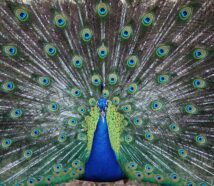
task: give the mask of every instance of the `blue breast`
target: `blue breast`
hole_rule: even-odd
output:
[[[104,119],[104,123],[103,121],[101,116],[100,116],[94,136],[91,153],[88,162],[86,163],[84,179],[86,180],[93,181],[114,181],[119,180],[124,178],[124,176],[120,167],[116,159],[116,156],[111,146],[108,131],[107,122],[105,117]]]

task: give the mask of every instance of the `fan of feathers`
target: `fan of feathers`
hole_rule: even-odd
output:
[[[68,182],[74,179],[98,181],[111,181],[123,179],[128,179],[141,183],[148,182],[168,186],[205,186],[214,185],[214,48],[214,0],[208,0],[60,0],[0,0],[0,186],[45,185],[54,185]],[[116,168],[111,168],[112,172],[107,169],[114,164],[122,172],[120,176],[116,176]],[[99,145],[108,150],[102,154],[99,150]],[[105,159],[109,154],[113,154],[112,159]],[[94,177],[88,177],[93,171]],[[101,130],[106,126],[105,133]]]

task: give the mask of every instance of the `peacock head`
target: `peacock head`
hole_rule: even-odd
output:
[[[106,112],[108,104],[107,100],[104,98],[100,98],[98,101],[97,105],[100,110],[100,112]]]

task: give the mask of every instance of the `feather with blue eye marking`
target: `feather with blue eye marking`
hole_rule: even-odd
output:
[[[48,112],[53,113],[55,113],[59,111],[60,109],[60,105],[59,104],[55,102],[52,102],[48,104],[47,107]]]
[[[102,81],[101,76],[97,74],[95,74],[91,77],[91,81],[92,85],[96,86],[94,87],[99,87],[101,85]]]
[[[52,44],[46,44],[44,47],[44,51],[47,56],[52,57],[56,56],[57,54],[57,48]]]
[[[31,135],[33,138],[37,138],[41,136],[42,134],[42,130],[39,128],[34,128],[33,130],[32,128]]]
[[[16,57],[18,53],[18,49],[15,45],[11,44],[7,44],[9,45],[5,45],[2,47],[2,51],[5,56],[12,57]]]
[[[100,3],[96,5],[96,12],[98,16],[102,19],[106,18],[108,16],[109,12],[109,5],[105,3]]]
[[[200,48],[196,48],[194,49],[192,54],[194,59],[198,61],[202,60],[207,56],[208,52],[207,53],[206,49]]]
[[[157,47],[156,52],[156,56],[159,58],[165,58],[168,54],[169,56],[170,50],[171,50],[169,45],[159,44],[161,45]]]
[[[108,49],[104,44],[103,42],[102,44],[97,50],[98,58],[99,56],[100,60],[103,60],[107,57],[108,53]]]
[[[1,144],[2,148],[7,148],[11,146],[12,144],[12,140],[7,138],[5,140],[4,138],[1,142]]]
[[[38,78],[38,83],[43,87],[47,87],[51,85],[51,81],[49,77],[45,76],[42,76]]]
[[[111,72],[108,76],[108,84],[111,85],[117,85],[117,84],[119,80],[119,75],[118,77],[117,73],[113,72],[112,74]]]
[[[99,182],[111,182],[119,180],[129,180],[140,186],[149,183],[168,186],[195,185],[213,185],[214,170],[212,165],[214,140],[213,135],[213,102],[214,98],[213,91],[213,31],[212,0],[200,1],[182,1],[170,0],[152,1],[129,0],[107,1],[87,0],[61,1],[3,0],[0,4],[0,144],[0,185],[59,185],[76,180]]]
[[[55,27],[61,28],[65,28],[67,24],[67,19],[64,15],[60,14],[56,14],[53,19],[53,23],[57,26]]]
[[[197,114],[198,113],[198,109],[197,108],[194,104],[188,103],[189,104],[185,104],[184,108],[184,112],[187,114]]]
[[[147,12],[149,13],[144,14],[141,19],[142,26],[147,27],[152,26],[153,25],[155,20],[155,15],[151,12]]]
[[[81,38],[83,42],[88,43],[92,41],[93,37],[93,31],[89,28],[85,28],[81,30],[80,35]]]
[[[194,80],[192,82],[193,87],[196,89],[203,89],[207,87],[207,83],[204,79],[200,78],[194,78]]]
[[[66,120],[66,125],[70,126],[68,127],[73,127],[77,126],[78,122],[76,118],[72,117],[71,117],[67,119]]]
[[[71,64],[75,67],[73,68],[80,69],[83,67],[84,61],[82,57],[78,55],[74,55],[72,59]]]
[[[59,133],[58,140],[61,144],[62,143],[66,141],[67,139],[67,135],[65,133],[61,133],[60,135]]]
[[[131,25],[126,25],[128,26],[125,26],[121,29],[120,34],[120,38],[125,41],[127,41],[132,37],[133,33],[133,29]]]
[[[15,108],[11,110],[10,113],[10,118],[13,119],[20,119],[23,115],[24,114],[23,109],[19,108]]]
[[[171,79],[172,79],[171,75],[167,73],[160,73],[162,74],[158,74],[156,78],[157,83],[160,85],[165,85],[169,84]]]
[[[8,80],[4,82],[3,82],[0,84],[1,88],[2,91],[6,93],[10,93],[14,91],[16,88],[16,86],[14,82],[9,80]]]
[[[133,69],[137,67],[139,63],[139,60],[137,56],[135,55],[131,55],[133,56],[129,56],[126,60],[126,65],[128,69]]]
[[[26,8],[18,7],[20,8],[16,8],[14,11],[14,13],[16,17],[19,22],[23,23],[28,21],[30,16],[29,13],[29,12]]]
[[[30,159],[32,157],[33,153],[34,152],[30,149],[26,149],[28,150],[25,150],[23,154],[26,159]]]
[[[178,15],[179,15],[179,19],[183,21],[188,21],[191,17],[193,12],[192,7],[188,6],[183,6],[185,7],[180,8]]]
[[[161,111],[159,110],[163,109],[163,104],[161,100],[155,100],[150,103],[150,108],[154,111]]]

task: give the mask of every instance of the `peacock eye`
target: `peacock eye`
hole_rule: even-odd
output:
[[[67,135],[65,133],[61,133],[60,135],[59,133],[58,140],[61,144],[62,143],[66,141],[67,139]]]
[[[132,36],[133,32],[132,27],[130,26],[126,26],[121,30],[120,35],[120,36],[123,40],[127,40]]]
[[[40,136],[42,132],[41,129],[37,128],[33,128],[35,129],[32,129],[31,134],[32,137],[36,138]]]
[[[62,28],[64,28],[66,26],[67,22],[67,21],[64,15],[58,14],[56,15],[55,15],[54,19],[54,23],[57,27]]]
[[[162,181],[162,179],[163,179],[161,175],[156,175],[155,178],[158,182]]]
[[[139,60],[137,56],[133,55],[129,57],[128,56],[127,63],[127,67],[131,69],[135,68],[139,63]]]
[[[199,60],[203,60],[207,55],[208,54],[206,50],[201,48],[197,48],[193,51],[193,55],[194,59]]]
[[[103,3],[99,3],[96,7],[96,12],[99,17],[103,18],[107,16],[109,12],[107,4]]]
[[[187,156],[187,151],[184,149],[179,149],[178,152],[179,156],[183,158],[186,158]]]
[[[50,174],[46,179],[46,180],[49,184],[52,180],[52,176]]]
[[[17,54],[17,47],[16,47],[12,45],[7,45],[3,46],[3,54],[4,54],[9,57],[15,57]]]
[[[157,80],[158,78],[158,84],[163,85],[170,83],[169,82],[169,75],[158,75]]]
[[[153,170],[153,166],[149,164],[146,164],[144,169],[145,169],[146,172],[152,172]]]
[[[152,13],[148,13],[144,15],[141,20],[142,25],[148,27],[146,26],[151,26],[154,22],[154,15]]]
[[[192,13],[192,8],[190,7],[185,7],[181,9],[180,9],[179,13],[179,17],[182,21],[186,21],[191,17]]]
[[[59,164],[54,164],[53,167],[54,172],[60,172],[61,171],[63,167],[62,164],[58,163]]]
[[[81,90],[77,88],[73,88],[71,91],[72,96],[78,98],[82,96],[82,94]]]
[[[109,73],[108,80],[109,84],[111,85],[115,85],[118,81],[118,76],[114,73],[110,74]]]
[[[184,111],[188,114],[196,114],[197,112],[197,108],[192,104],[188,104],[184,107]]]
[[[10,116],[12,119],[16,119],[20,118],[23,114],[23,110],[20,108],[16,108],[12,110],[11,109]]]
[[[32,185],[36,182],[35,178],[31,177],[32,178],[29,178],[27,182],[28,182],[28,185]]]
[[[86,113],[86,110],[84,106],[79,106],[81,107],[77,107],[79,108],[77,109],[80,115],[81,114],[82,115]]]
[[[108,98],[109,96],[109,91],[105,89],[104,88],[102,95],[104,98]]]
[[[200,145],[202,145],[206,143],[206,139],[204,135],[199,134],[199,136],[198,134],[195,138],[196,142]]]
[[[131,143],[133,139],[134,138],[130,135],[128,133],[125,137],[125,142],[127,143]]]
[[[192,181],[188,181],[187,184],[187,186],[194,186],[194,183]]]
[[[79,168],[81,165],[81,161],[77,159],[76,159],[72,162],[72,166],[75,168]]]
[[[72,117],[68,119],[67,124],[68,126],[75,127],[77,124],[77,119]]]
[[[50,57],[56,56],[57,55],[57,51],[56,47],[51,44],[46,44],[44,48],[46,54]]]
[[[66,169],[65,167],[63,170],[63,173],[67,173],[68,171],[67,167]]]
[[[158,58],[162,58],[166,57],[169,53],[170,49],[170,47],[166,45],[163,45],[159,46],[156,50],[156,54]]]
[[[120,101],[120,98],[118,97],[113,97],[112,102],[113,105],[118,105]]]
[[[20,8],[19,8],[15,10],[15,15],[17,19],[21,22],[27,22],[29,19],[29,14],[27,10]]]
[[[29,149],[29,150],[24,151],[24,157],[27,159],[31,158],[32,154],[33,154],[32,150]]]
[[[7,92],[12,92],[15,88],[15,84],[11,81],[7,81],[2,84],[2,89],[3,91],[9,93]]]
[[[131,105],[123,105],[121,108],[123,112],[127,113],[131,111],[132,110]]]
[[[142,119],[138,117],[134,117],[133,123],[135,124],[133,125],[140,126],[143,124],[143,120]]]
[[[197,89],[202,89],[206,87],[206,82],[202,79],[194,79],[193,82],[193,87]]]
[[[73,179],[74,178],[78,177],[78,172],[77,174],[76,170],[72,170],[70,173],[70,175]]]
[[[129,85],[128,88],[128,94],[132,94],[132,95],[136,93],[138,89],[138,87],[136,83],[133,83]]]
[[[88,28],[84,28],[80,33],[80,35],[81,39],[85,42],[90,42],[92,40],[93,34],[92,30]]]
[[[146,132],[145,135],[144,135],[146,140],[151,141],[155,138],[154,137],[152,133],[150,132]]]
[[[99,86],[101,83],[101,79],[99,75],[93,75],[92,78],[92,84],[95,86]]]
[[[108,53],[108,49],[103,43],[97,50],[98,55],[100,59],[105,59],[107,57]]]
[[[46,77],[39,77],[38,81],[40,85],[44,87],[48,87],[49,86],[51,82],[49,77],[45,76]]]
[[[175,173],[171,173],[169,177],[173,182],[178,182],[179,180],[179,178],[177,174]]]
[[[128,169],[136,170],[138,165],[137,164],[136,162],[129,162],[127,166]]]
[[[71,62],[74,67],[78,69],[82,68],[83,62],[83,58],[81,56],[75,55],[72,59],[72,61]]]
[[[169,127],[170,130],[174,132],[178,132],[179,130],[179,128],[177,124],[170,124]]]
[[[153,100],[150,104],[150,107],[153,111],[157,111],[161,110],[163,105],[162,104],[160,101],[156,100],[154,102]]]
[[[54,103],[50,103],[48,106],[48,111],[51,112],[55,112],[59,111],[59,110],[60,107],[58,103],[52,102]]]
[[[11,146],[12,142],[12,140],[7,138],[8,139],[3,139],[1,143],[2,147],[5,148],[9,148],[7,147]]]

